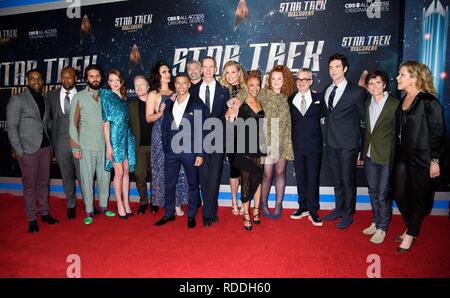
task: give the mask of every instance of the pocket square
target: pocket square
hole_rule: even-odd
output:
[[[191,116],[193,116],[195,114],[192,112],[187,113]]]
[[[315,104],[320,104],[320,101],[316,101],[316,102],[313,103]]]

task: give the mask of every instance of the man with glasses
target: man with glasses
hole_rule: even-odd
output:
[[[292,141],[294,153],[294,166],[296,175],[299,209],[291,214],[290,218],[296,220],[307,216],[313,225],[318,226],[322,226],[323,224],[317,213],[320,208],[319,201],[319,183],[322,153],[322,136],[320,123],[323,107],[320,100],[320,96],[312,93],[310,88],[313,83],[313,78],[311,70],[307,68],[301,68],[297,74],[296,83],[298,91],[287,99],[290,109],[292,125]]]

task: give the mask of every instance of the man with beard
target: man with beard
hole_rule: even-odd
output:
[[[63,184],[64,192],[67,198],[67,218],[70,220],[75,218],[76,214],[76,186],[75,177],[79,184],[81,184],[79,161],[72,154],[70,145],[69,128],[70,103],[77,92],[75,85],[77,78],[75,69],[67,65],[61,72],[61,88],[48,92],[47,97],[50,108],[52,146],[60,171]]]
[[[50,216],[48,199],[49,185],[50,158],[51,152],[50,141],[47,129],[49,117],[49,113],[48,104],[42,93],[44,81],[42,73],[36,69],[31,69],[26,75],[29,86],[25,91],[17,95],[12,96],[8,103],[6,116],[8,137],[12,148],[21,168],[26,217],[29,223],[29,233],[35,233],[39,232],[37,218],[38,206],[41,216],[41,220],[50,224],[58,224],[57,220]]]
[[[115,213],[107,209],[109,193],[110,177],[110,173],[106,171],[104,166],[105,156],[105,140],[102,125],[102,110],[99,92],[103,75],[103,71],[100,66],[92,64],[85,69],[84,78],[88,86],[83,90],[77,93],[72,100],[70,111],[70,127],[69,131],[71,140],[70,139],[73,156],[80,161],[81,184],[86,213],[84,223],[88,225],[93,222],[94,208],[93,185],[94,174],[96,174],[99,197],[100,212],[109,217],[115,216]]]

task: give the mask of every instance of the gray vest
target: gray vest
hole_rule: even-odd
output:
[[[61,138],[69,139],[69,114],[64,114],[61,109],[59,102],[58,101],[57,109],[58,113],[57,122],[57,131],[56,136],[57,134],[58,139]]]

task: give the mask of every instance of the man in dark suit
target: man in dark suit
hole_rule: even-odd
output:
[[[328,59],[329,73],[332,79],[332,84],[324,91],[324,105],[326,106],[325,133],[326,155],[328,164],[331,170],[334,182],[334,187],[336,206],[334,210],[323,218],[325,220],[333,220],[341,218],[336,227],[340,229],[346,228],[353,222],[352,215],[354,213],[356,202],[356,163],[361,146],[362,134],[362,129],[364,125],[365,107],[366,92],[363,88],[348,81],[345,76],[348,70],[348,61],[346,57],[339,54],[335,54]]]
[[[25,91],[17,95],[13,95],[10,99],[7,106],[7,127],[8,137],[15,155],[18,160],[22,174],[23,191],[25,204],[25,211],[29,224],[28,232],[33,233],[37,233],[39,229],[37,221],[38,206],[41,216],[41,220],[50,224],[55,224],[59,222],[50,215],[48,199],[49,187],[50,158],[51,154],[50,139],[48,134],[49,110],[49,106],[47,101],[42,94],[44,82],[44,76],[38,69],[31,69],[26,75],[29,86]]]
[[[178,73],[175,79],[175,85],[177,96],[175,101],[170,103],[166,108],[164,112],[164,116],[161,128],[162,140],[162,144],[165,155],[164,165],[165,181],[165,215],[154,224],[160,226],[175,220],[175,199],[176,185],[178,178],[181,165],[185,168],[189,190],[188,215],[188,228],[194,228],[196,224],[195,218],[197,210],[199,186],[198,175],[198,168],[203,164],[203,120],[207,112],[206,107],[199,98],[189,94],[190,81],[188,75],[184,73]]]
[[[77,92],[75,85],[77,79],[75,69],[69,66],[62,69],[61,74],[61,87],[48,93],[47,97],[50,107],[51,129],[51,136],[53,148],[57,163],[59,167],[63,183],[64,192],[67,199],[67,218],[70,220],[75,218],[76,214],[76,186],[75,177],[78,181],[79,185],[81,180],[80,175],[80,171],[79,160],[73,157],[70,144],[69,127],[70,105],[73,97]]]
[[[290,109],[292,125],[292,141],[294,152],[294,165],[297,184],[299,209],[289,216],[292,219],[299,219],[307,216],[314,226],[323,226],[322,220],[319,217],[317,212],[320,208],[319,201],[319,189],[320,171],[322,155],[322,135],[320,123],[323,108],[320,100],[320,96],[311,92],[310,88],[313,83],[313,77],[310,69],[304,68],[299,71],[297,75],[296,82],[298,92],[292,95],[288,98],[288,102]]]
[[[203,79],[201,84],[194,88],[191,87],[190,94],[200,98],[202,102],[206,105],[208,114],[206,121],[208,126],[212,128],[215,124],[220,125],[222,130],[219,134],[213,134],[218,137],[209,144],[204,144],[205,153],[203,163],[199,170],[200,181],[203,204],[203,224],[207,227],[218,220],[217,212],[218,208],[218,197],[224,158],[225,144],[225,113],[228,108],[227,103],[229,96],[229,91],[225,88],[215,79],[214,75],[217,69],[216,61],[213,57],[207,56],[202,61],[202,65]]]

